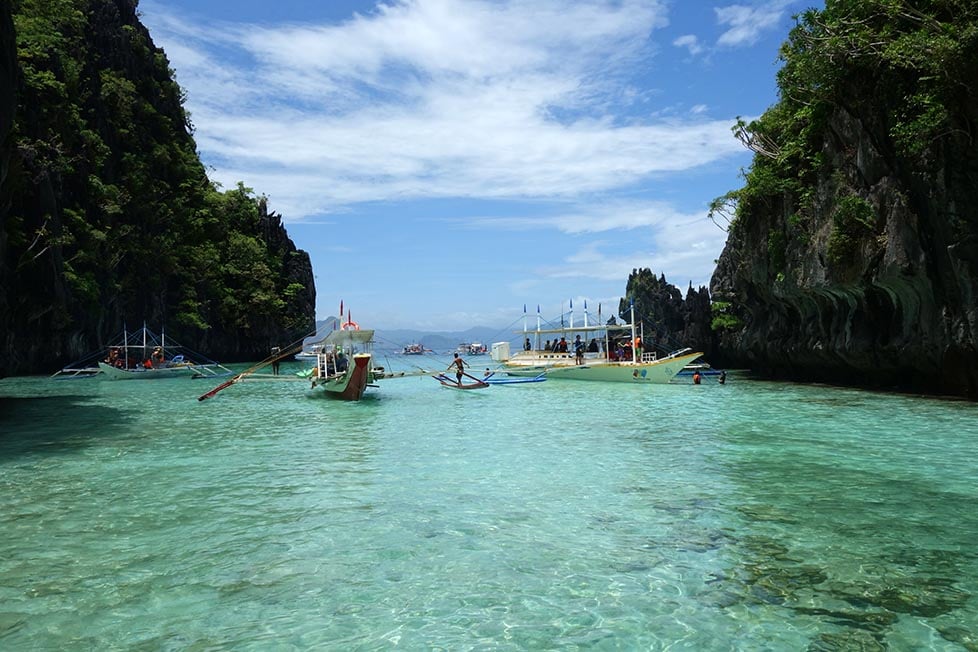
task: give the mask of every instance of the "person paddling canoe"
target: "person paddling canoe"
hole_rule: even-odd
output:
[[[460,387],[462,384],[462,377],[464,374],[464,368],[467,363],[460,357],[458,353],[455,353],[453,360],[445,370],[450,370],[453,366],[456,367],[456,373],[457,383]]]

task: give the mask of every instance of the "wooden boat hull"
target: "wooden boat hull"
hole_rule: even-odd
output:
[[[691,353],[670,358],[665,358],[651,362],[635,363],[601,362],[578,365],[572,364],[523,364],[503,363],[503,369],[507,375],[520,377],[534,377],[545,372],[548,379],[561,380],[576,380],[610,382],[622,382],[646,384],[667,384],[687,365],[703,353]]]
[[[465,374],[465,376],[474,380],[474,382],[461,384],[456,380],[442,374],[433,377],[443,386],[450,389],[467,390],[488,388],[490,385],[484,381]]]
[[[369,354],[355,354],[353,358],[353,363],[346,372],[341,375],[314,384],[322,387],[328,396],[341,400],[352,401],[359,401],[362,397],[371,380],[370,362],[373,357]]]

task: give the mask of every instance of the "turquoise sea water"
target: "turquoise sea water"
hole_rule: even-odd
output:
[[[554,381],[465,392],[444,389],[429,377],[386,380],[359,404],[307,396],[304,383],[239,384],[204,403],[195,399],[216,382],[180,379],[139,382],[13,378],[0,383],[0,650],[978,650],[978,406],[969,403],[844,389],[753,381],[733,374],[727,384],[642,386]]]

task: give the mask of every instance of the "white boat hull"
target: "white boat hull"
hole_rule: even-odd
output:
[[[105,363],[99,361],[99,367],[105,378],[112,380],[144,380],[177,377],[188,377],[197,373],[193,365],[181,365],[177,366],[148,369],[143,368],[125,369],[116,368]]]
[[[536,376],[545,371],[547,379],[583,380],[589,381],[667,384],[688,364],[703,354],[691,353],[689,354],[642,363],[594,361],[579,365],[562,361],[548,364],[545,360],[535,364],[531,361],[515,359],[503,363],[502,368],[508,375],[522,377]]]

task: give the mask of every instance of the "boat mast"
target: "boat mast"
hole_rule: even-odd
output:
[[[601,304],[599,301],[598,316],[598,326],[605,326],[604,333],[605,342],[604,343],[604,356],[607,361],[610,361],[611,357],[611,336],[606,324],[603,323]]]
[[[631,348],[632,352],[632,361],[637,363],[637,351],[635,346],[636,332],[635,317],[634,298],[632,298],[630,305],[631,329],[631,334],[632,344]]]
[[[521,345],[524,344],[527,338],[527,316],[526,305],[524,302],[523,317],[523,325],[524,343],[521,343]]]
[[[537,312],[537,326],[536,343],[535,350],[541,350],[540,341],[541,319],[541,311],[540,306],[538,303]]]

